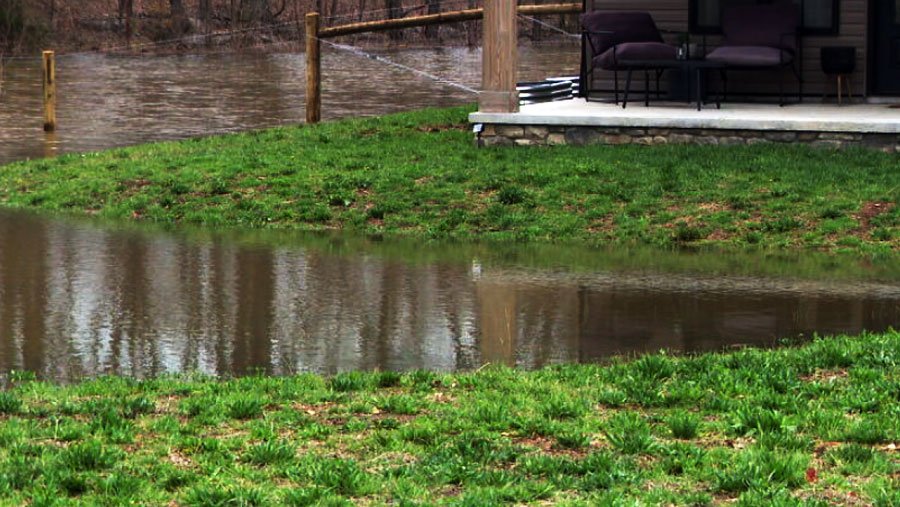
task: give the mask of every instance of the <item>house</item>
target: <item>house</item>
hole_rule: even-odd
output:
[[[744,72],[727,82],[729,99],[719,109],[709,103],[700,111],[682,101],[654,101],[644,107],[644,79],[636,79],[632,91],[634,101],[625,108],[610,102],[586,102],[583,97],[568,101],[519,106],[515,88],[516,40],[516,0],[489,0],[485,2],[483,84],[478,110],[469,117],[484,144],[547,144],[630,143],[651,144],[674,143],[741,144],[772,142],[805,142],[825,147],[868,146],[891,152],[900,152],[900,23],[900,3],[896,0],[787,0],[799,4],[803,19],[800,30],[801,49],[802,102],[778,107],[779,71]],[[633,10],[649,12],[660,29],[690,34],[690,41],[698,47],[715,48],[721,41],[720,14],[734,4],[771,3],[771,0],[584,0],[584,10]],[[849,80],[854,95],[852,104],[835,104],[836,78],[823,72],[820,57],[822,47],[849,47],[855,50],[856,62]],[[592,85],[612,98],[612,72],[598,72]],[[723,87],[718,72],[708,72],[702,77],[710,91]],[[663,95],[675,87],[664,79],[661,85]],[[795,80],[786,82],[795,97],[798,90]]]

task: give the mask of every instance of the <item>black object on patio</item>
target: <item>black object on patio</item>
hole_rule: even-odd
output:
[[[836,91],[838,104],[842,104],[843,86],[846,86],[847,92],[848,100],[852,101],[853,97],[850,78],[856,67],[856,48],[852,46],[829,46],[820,48],[820,61],[822,70],[827,76],[836,78]]]
[[[723,81],[723,97],[727,100],[727,70],[761,70],[768,69],[779,70],[781,74],[779,85],[779,105],[785,105],[784,96],[784,69],[790,69],[798,82],[798,102],[802,100],[803,82],[801,72],[802,44],[798,29],[801,21],[800,6],[787,2],[772,4],[755,4],[734,6],[723,13],[721,25],[724,37],[723,44],[706,55],[707,60],[719,62],[726,66],[721,73]]]
[[[677,59],[677,51],[675,46],[665,43],[660,31],[649,13],[637,11],[593,11],[582,15],[581,22],[583,31],[582,36],[587,42],[588,55],[586,78],[582,85],[585,98],[590,101],[594,82],[594,71],[598,69],[614,72],[614,100],[618,105],[619,99],[618,72],[634,68],[623,62],[661,61]],[[655,70],[657,91],[659,94],[659,79],[664,69],[653,69],[642,65],[640,69],[645,71],[645,80],[649,88],[649,71]]]

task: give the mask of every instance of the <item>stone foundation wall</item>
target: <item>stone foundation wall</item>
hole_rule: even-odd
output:
[[[650,145],[673,144],[734,145],[746,145],[770,143],[801,143],[821,148],[838,149],[859,146],[891,153],[900,153],[900,134],[894,134],[753,130],[653,128],[571,127],[562,126],[511,125],[484,124],[479,140],[485,145],[587,145],[594,144],[617,145],[627,144]]]

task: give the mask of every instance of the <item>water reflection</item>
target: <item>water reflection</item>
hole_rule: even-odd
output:
[[[41,72],[39,60],[13,60],[6,66],[0,105],[0,164],[22,159],[48,156],[66,152],[90,151],[154,141],[301,123],[305,116],[305,62],[303,54],[255,54],[251,53],[148,57],[110,57],[94,54],[58,57],[58,131],[49,137],[42,131]],[[323,55],[323,116],[327,119],[351,116],[382,114],[419,108],[456,105],[476,101],[471,94],[423,79],[381,63],[326,48]],[[380,51],[390,60],[477,88],[480,77],[480,49],[450,48]],[[578,47],[567,45],[522,48],[520,78],[537,79],[554,74],[578,74]]]
[[[320,242],[299,241],[274,246],[256,242],[246,243],[215,235],[199,241],[185,235],[124,231],[0,212],[0,371],[26,369],[60,381],[104,373],[119,373],[139,377],[194,369],[224,375],[260,370],[277,375],[303,371],[332,372],[351,369],[470,369],[490,361],[529,368],[562,361],[592,361],[614,354],[669,348],[688,350],[718,349],[736,344],[772,344],[776,338],[806,334],[881,330],[900,323],[900,284],[894,282],[781,280],[746,276],[693,276],[644,270],[571,272],[485,264],[465,254],[436,261],[411,263],[366,251],[338,255]]]

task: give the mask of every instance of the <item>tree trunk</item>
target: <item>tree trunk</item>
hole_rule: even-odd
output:
[[[478,21],[468,21],[466,25],[467,46],[474,49],[477,45],[479,30]],[[468,0],[467,8],[472,9],[477,8],[477,4],[476,0]]]
[[[172,34],[174,36],[180,36],[189,33],[192,29],[191,23],[187,16],[185,8],[182,0],[170,0],[170,14]]]
[[[197,13],[197,17],[204,26],[204,30],[208,31],[208,27],[211,15],[210,0],[199,0]]]
[[[366,5],[366,0],[359,0],[358,3],[358,21],[362,21],[364,17],[365,13]]]
[[[539,22],[535,16],[532,21],[531,33],[531,37],[532,41],[540,41],[543,37],[543,26]],[[536,0],[532,3],[537,4],[545,3],[540,0]]]
[[[441,0],[427,0],[427,14],[437,14],[441,12]],[[438,32],[439,26],[437,25],[431,25],[425,27],[425,37],[429,40],[433,40],[438,38],[439,30]]]
[[[273,21],[271,12],[269,6],[268,0],[243,0],[242,19],[253,24],[265,24],[270,23]]]
[[[388,12],[388,19],[397,19],[403,17],[402,6],[401,0],[385,0],[385,6]],[[396,41],[402,40],[403,36],[403,32],[400,30],[391,30],[388,32],[389,40]]]

